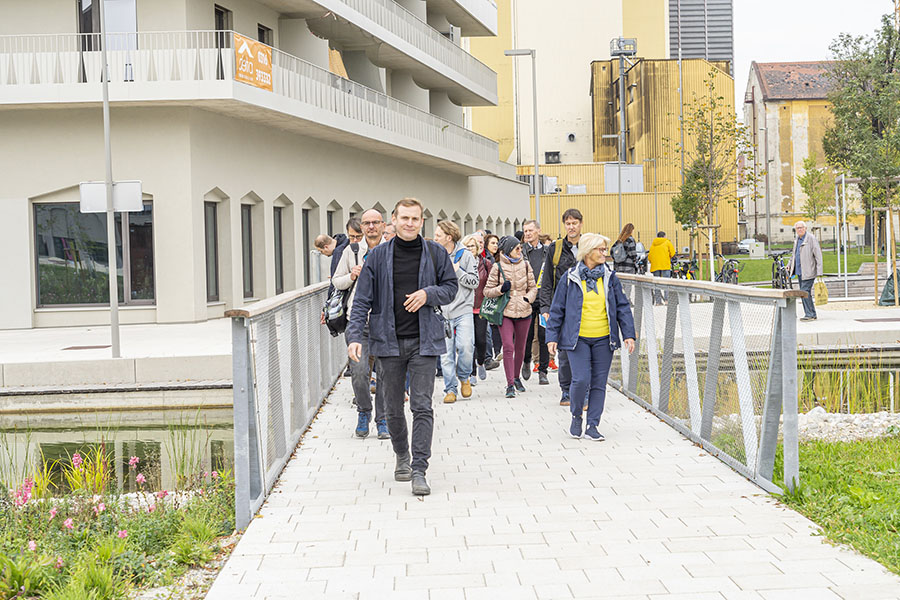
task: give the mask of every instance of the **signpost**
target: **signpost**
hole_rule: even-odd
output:
[[[112,183],[113,212],[141,212],[143,209],[141,181],[120,181]],[[106,212],[107,208],[106,189],[106,182],[83,182],[79,184],[80,198],[80,213],[97,213]]]
[[[235,66],[235,80],[269,91],[273,91],[272,66],[272,48],[262,43],[234,32]]]

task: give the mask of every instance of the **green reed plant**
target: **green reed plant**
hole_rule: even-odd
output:
[[[178,422],[168,425],[168,434],[165,444],[165,449],[175,475],[177,489],[190,489],[200,484],[203,478],[203,460],[207,450],[211,433],[202,418],[199,408],[191,419],[185,420],[183,413],[179,417]]]

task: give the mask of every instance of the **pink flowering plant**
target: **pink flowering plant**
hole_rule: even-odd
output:
[[[9,483],[0,480],[0,597],[43,598],[126,598],[130,590],[167,584],[191,566],[205,564],[219,551],[218,539],[234,532],[234,480],[230,471],[197,469],[196,475],[181,478],[175,473],[162,477],[158,452],[148,456],[139,445],[137,455],[126,455],[119,460],[119,475],[111,444],[81,447],[56,461],[36,460],[40,465]],[[108,589],[97,588],[98,582],[107,582]],[[0,477],[7,473],[0,464]],[[175,481],[164,487],[162,481]]]

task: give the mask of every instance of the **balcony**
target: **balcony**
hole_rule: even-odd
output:
[[[494,0],[427,0],[428,5],[446,16],[447,20],[455,26],[460,27],[463,36],[477,37],[488,36],[496,36],[498,32],[498,23],[497,6]]]
[[[496,73],[413,14],[392,0],[260,0],[265,4],[287,16],[306,19],[311,32],[349,51],[365,51],[371,61],[379,67],[409,71],[420,86],[427,89],[445,91],[455,103],[465,106],[492,106],[498,104]],[[489,0],[459,0],[455,5],[484,4]],[[496,9],[493,14],[496,23]]]
[[[110,100],[115,105],[168,105],[195,106],[270,126],[467,175],[497,175],[501,170],[496,142],[281,51],[272,49],[272,92],[234,81],[233,31],[186,31],[109,34]],[[0,109],[97,103],[102,102],[100,37],[96,34],[62,34],[27,36],[0,36]]]

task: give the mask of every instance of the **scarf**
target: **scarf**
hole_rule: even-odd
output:
[[[580,278],[585,282],[587,290],[599,294],[599,291],[597,285],[597,280],[603,278],[604,270],[602,263],[590,270],[584,263],[580,263],[578,273]]]
[[[517,264],[518,263],[522,260],[522,257],[515,259],[513,258],[508,255],[504,254],[503,256],[513,264]]]

